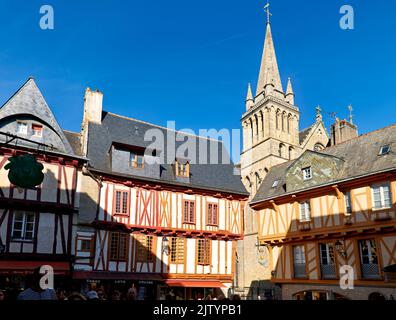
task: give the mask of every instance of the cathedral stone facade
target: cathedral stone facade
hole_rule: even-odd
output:
[[[255,96],[253,96],[251,85],[249,83],[246,101],[246,110],[241,119],[243,131],[243,150],[241,156],[241,178],[252,199],[253,198],[270,169],[275,166],[297,158],[306,150],[323,150],[331,141],[323,122],[320,107],[317,107],[316,121],[307,129],[300,130],[300,109],[295,103],[295,97],[290,77],[287,82],[286,92],[284,91],[278,65],[270,22],[267,22],[263,54]],[[244,241],[239,243],[238,258],[238,272],[236,289],[248,298],[256,299],[264,294],[270,295],[269,291],[274,289],[269,284],[271,272],[268,268],[268,261],[267,254],[257,244],[257,219],[253,210],[247,206],[245,212],[245,230]]]

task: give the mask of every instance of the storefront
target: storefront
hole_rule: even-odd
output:
[[[73,280],[82,293],[88,292],[90,288],[101,288],[105,291],[107,299],[112,299],[112,294],[117,290],[121,295],[120,299],[127,299],[127,293],[130,288],[135,288],[136,292],[136,300],[154,300],[158,299],[158,289],[163,282],[162,276],[158,274],[129,273],[109,272],[99,272],[77,271],[73,273]]]
[[[7,298],[14,301],[20,292],[29,287],[32,273],[35,269],[45,265],[52,267],[54,272],[54,288],[67,288],[71,285],[70,266],[70,262],[41,261],[24,261],[4,260],[0,260],[0,288],[6,291]]]
[[[222,297],[226,297],[226,293],[222,290],[227,289],[227,286],[220,281],[212,280],[214,281],[206,280],[178,280],[165,280],[164,285],[160,287],[159,294],[159,300],[193,300],[214,299],[218,299]]]

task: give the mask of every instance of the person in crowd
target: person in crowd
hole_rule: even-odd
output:
[[[6,299],[5,290],[1,290],[0,288],[0,302],[5,300]]]
[[[132,301],[137,299],[137,290],[134,284],[134,282],[131,287],[131,288],[128,289],[127,295],[127,299],[128,301]]]
[[[63,301],[61,300],[65,300],[69,299],[67,297],[66,291],[61,289],[57,289],[59,290],[56,290],[56,292],[58,300]]]
[[[40,268],[36,268],[35,270],[34,268],[33,274],[31,280],[31,284],[28,289],[25,290],[18,295],[17,300],[58,300],[55,290],[49,288],[45,289],[41,288],[40,281],[43,275],[41,274],[40,273]]]
[[[97,290],[98,299],[102,301],[108,300],[107,299],[104,289],[102,287]]]
[[[121,295],[120,291],[116,290],[114,290],[112,294],[111,299],[113,301],[117,301],[121,300]]]
[[[85,301],[88,299],[81,294],[77,292],[73,292],[72,294],[68,296],[67,300],[70,301]]]

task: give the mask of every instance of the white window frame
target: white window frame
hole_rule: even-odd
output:
[[[379,154],[381,156],[385,155],[389,153],[390,153],[391,149],[390,145],[384,145],[382,146],[381,146]],[[386,148],[389,150],[386,152],[384,152],[385,147]]]
[[[320,243],[320,261],[321,265],[332,265],[336,265],[336,264],[335,245],[331,243]],[[330,248],[332,248],[333,252],[333,263],[328,263],[332,260],[330,256]],[[323,262],[323,252],[325,251],[327,263],[325,264]],[[325,247],[325,250],[323,250],[322,251],[323,247]]]
[[[378,184],[374,185],[371,187],[372,191],[372,206],[374,211],[377,210],[390,209],[392,206],[392,195],[391,186],[389,182],[385,182],[387,183]],[[376,207],[375,202],[375,190],[376,190],[379,189],[379,193],[380,197],[381,205],[380,207]],[[389,200],[390,204],[388,205],[385,204],[385,196],[384,187],[387,187],[389,191],[388,196],[389,194]]]
[[[16,240],[30,242],[34,240],[36,235],[35,236],[36,218],[35,213],[31,212],[15,212],[13,217],[12,230],[12,240]],[[27,226],[28,222],[27,221],[27,217],[30,213],[32,216],[33,214],[34,218],[32,225],[32,238],[30,239],[26,239]],[[16,218],[18,214],[22,214],[22,224],[22,229],[17,229],[15,228]],[[15,237],[14,234],[16,230],[20,231],[21,233],[21,237]]]
[[[353,211],[351,198],[351,194],[348,190],[348,192],[345,192],[344,196],[345,202],[345,216],[351,216],[351,215]],[[350,208],[350,212],[348,212],[348,208]],[[349,203],[349,207],[348,205]]]
[[[300,216],[299,218],[300,222],[310,222],[311,220],[311,205],[309,200],[301,202],[300,203]]]
[[[28,133],[28,123],[23,121],[17,121],[17,134],[27,135]],[[25,132],[21,132],[20,130],[20,126],[24,125],[22,126],[24,126],[26,131]]]
[[[304,182],[305,181],[311,180],[313,176],[312,173],[312,167],[310,166],[311,167],[307,167],[302,169],[303,175]]]
[[[298,245],[293,247],[293,253],[294,265],[306,265],[306,259],[305,250],[305,246],[303,245]]]

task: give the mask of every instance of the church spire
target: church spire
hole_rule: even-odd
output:
[[[294,105],[294,93],[291,81],[291,79],[289,76],[288,80],[286,92],[286,101],[291,104]]]
[[[250,82],[248,85],[248,88],[246,100],[246,109],[248,110],[254,105],[254,101],[253,97]]]
[[[264,92],[266,96],[267,95],[271,94],[281,98],[283,97],[283,89],[279,72],[275,50],[272,35],[270,22],[268,18],[270,16],[269,11],[269,7],[268,3],[266,7],[268,16],[267,20],[266,34],[260,70],[258,82],[256,95],[258,96]],[[275,90],[275,94],[271,93]]]

